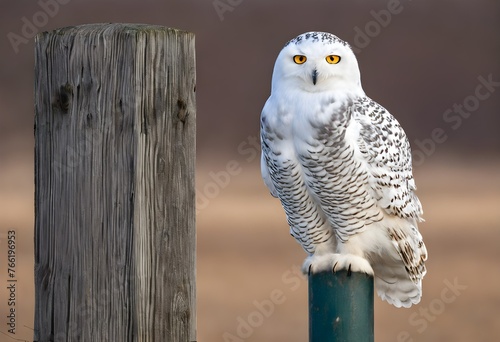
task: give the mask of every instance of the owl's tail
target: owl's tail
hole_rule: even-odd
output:
[[[421,235],[416,227],[416,221],[395,218],[391,218],[375,224],[375,229],[379,232],[369,253],[369,258],[374,271],[374,282],[375,288],[379,296],[384,300],[397,307],[409,307],[420,302],[422,294],[422,280],[426,273],[425,262],[427,258],[427,251],[422,239]]]
[[[391,278],[387,279],[382,278],[375,270],[375,276],[374,283],[376,291],[380,298],[397,307],[403,307],[408,308],[415,304],[419,304],[422,294],[422,284],[421,279],[416,283],[409,279],[408,274],[401,274],[400,278],[395,275]],[[406,272],[403,267],[403,271]]]

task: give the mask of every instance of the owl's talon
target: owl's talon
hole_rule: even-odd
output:
[[[368,261],[362,257],[350,254],[340,255],[342,254],[332,253],[317,256],[313,255],[309,256],[304,262],[302,269],[303,273],[309,275],[316,274],[320,272],[329,272],[336,273],[341,270],[347,270],[349,276],[354,272],[361,272],[373,275],[373,270]]]

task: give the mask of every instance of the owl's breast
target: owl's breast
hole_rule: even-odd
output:
[[[296,151],[303,175],[304,183],[308,190],[328,219],[340,239],[344,240],[370,223],[381,220],[383,215],[369,183],[369,173],[357,149],[356,133],[356,127],[350,123],[350,113],[345,113],[341,115],[333,115],[329,124],[322,127],[312,127],[313,134],[296,142]]]
[[[366,225],[382,219],[383,215],[369,185],[369,175],[357,149],[358,128],[351,118],[351,108],[348,102],[339,103],[332,97],[320,102],[321,105],[308,106],[306,101],[293,102],[283,106],[279,117],[263,123],[263,131],[266,138],[263,147],[273,180],[278,190],[289,219],[300,212],[299,208],[306,208],[312,205],[326,218],[340,239],[344,240]]]

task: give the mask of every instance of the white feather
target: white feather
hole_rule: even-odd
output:
[[[289,42],[279,54],[274,68],[271,95],[264,107],[261,118],[262,176],[272,195],[279,198],[286,213],[291,232],[309,255],[304,264],[304,271],[319,272],[326,269],[334,271],[345,268],[374,275],[376,289],[381,298],[398,307],[407,307],[419,302],[421,295],[421,281],[426,272],[424,263],[427,258],[427,252],[417,228],[422,212],[420,203],[414,192],[416,188],[412,175],[410,146],[402,128],[390,113],[366,96],[361,86],[358,63],[349,45],[335,36],[327,33],[311,32],[299,36]],[[339,64],[329,64],[325,58],[330,55],[340,56]],[[307,60],[300,65],[293,61],[296,55],[305,56]]]

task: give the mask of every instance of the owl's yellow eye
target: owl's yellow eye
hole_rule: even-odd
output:
[[[305,63],[307,59],[306,56],[302,55],[296,55],[293,57],[293,61],[297,64],[301,64]]]
[[[336,55],[330,55],[326,57],[326,61],[330,64],[336,64],[340,62],[341,58],[340,56]]]

